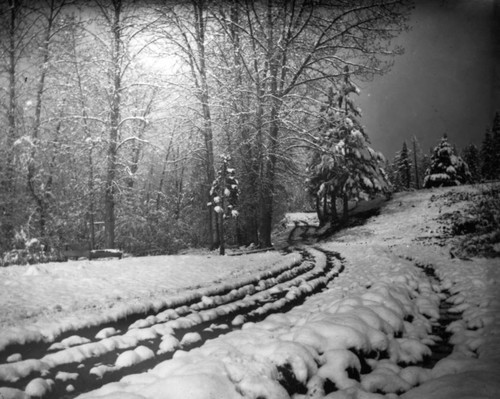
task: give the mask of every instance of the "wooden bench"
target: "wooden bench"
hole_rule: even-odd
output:
[[[123,252],[119,250],[113,249],[97,249],[99,250],[94,250],[90,251],[89,255],[89,259],[106,258],[111,257],[115,257],[119,259],[121,259],[123,255]]]
[[[71,258],[73,258],[76,260],[80,258],[86,258],[90,260],[95,259],[112,257],[121,259],[123,255],[122,251],[114,249],[102,249],[90,250],[88,245],[82,244],[66,244],[64,248],[61,252],[61,257],[66,261]]]

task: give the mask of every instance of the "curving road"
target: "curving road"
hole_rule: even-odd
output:
[[[294,248],[300,255],[296,263],[241,280],[231,286],[221,283],[212,287],[207,291],[187,297],[153,313],[132,315],[126,319],[82,330],[68,331],[52,343],[29,343],[10,346],[0,353],[0,386],[20,389],[29,392],[50,383],[51,397],[70,398],[113,381],[118,381],[125,375],[144,371],[165,360],[170,359],[177,350],[188,350],[229,331],[239,328],[243,323],[263,320],[268,314],[284,312],[300,304],[308,297],[324,289],[343,269],[342,258],[337,254],[310,247]]]

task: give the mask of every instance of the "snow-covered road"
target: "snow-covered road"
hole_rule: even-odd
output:
[[[199,277],[190,285],[201,285],[183,294],[180,284],[174,299],[173,292],[162,292],[152,284],[149,293],[133,300],[126,299],[119,313],[111,306],[98,306],[98,312],[87,306],[77,307],[80,319],[73,325],[64,317],[50,324],[42,317],[34,323],[16,321],[0,335],[4,349],[0,354],[0,397],[70,397],[86,383],[104,384],[100,389],[84,394],[80,398],[296,398],[454,398],[497,398],[500,390],[500,304],[498,293],[500,261],[480,259],[464,260],[450,257],[450,243],[444,238],[443,228],[438,219],[444,207],[440,197],[451,189],[400,194],[386,205],[381,214],[364,225],[345,230],[303,255],[259,254],[259,266],[239,273],[227,272],[240,257],[230,257],[226,272],[214,265],[214,271],[220,280],[216,285]],[[434,365],[423,362],[439,339],[435,334],[441,302],[446,300],[459,318],[448,326],[454,351]],[[130,314],[142,309],[149,312],[149,317],[135,318],[119,331],[109,323],[119,314]],[[11,346],[29,340],[43,342],[32,349],[43,348],[33,359],[22,358],[22,346]],[[90,322],[92,334],[70,334]],[[90,277],[109,270],[103,262],[104,269],[90,273]],[[430,277],[424,268],[432,269],[437,278]],[[342,256],[342,264],[333,256],[335,252]],[[470,186],[450,190],[474,190]],[[465,203],[451,205],[459,210]],[[114,303],[109,297],[104,303]]]
[[[328,284],[343,269],[340,261],[335,256],[311,249],[298,253],[281,256],[281,261],[254,275],[237,278],[230,282],[221,283],[172,298],[165,299],[157,308],[149,309],[147,313],[129,315],[127,318],[77,330],[73,328],[62,333],[56,338],[45,336],[43,341],[24,345],[7,345],[0,360],[7,362],[0,366],[0,379],[14,388],[23,388],[28,391],[38,389],[44,390],[44,382],[37,376],[44,375],[44,381],[52,381],[50,388],[51,394],[60,397],[73,397],[75,392],[97,388],[105,382],[116,380],[129,373],[145,370],[153,365],[170,358],[175,351],[182,348],[186,350],[250,321],[254,322],[262,320],[269,313],[283,311],[296,305]]]

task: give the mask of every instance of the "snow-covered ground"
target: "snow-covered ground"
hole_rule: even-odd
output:
[[[0,281],[2,286],[0,292],[0,352],[6,344],[7,339],[16,339],[22,342],[24,334],[31,335],[38,332],[48,335],[55,335],[58,331],[69,329],[76,325],[83,326],[120,318],[128,314],[163,306],[163,302],[174,297],[181,297],[221,282],[228,283],[271,269],[284,261],[283,256],[276,252],[257,253],[246,256],[221,257],[216,254],[168,256],[159,256],[105,260],[85,260],[0,268]]]
[[[439,215],[468,206],[464,201],[443,209],[442,194],[450,191],[475,190],[471,186],[399,194],[384,207],[380,215],[372,218],[364,225],[341,231],[329,240],[318,245],[319,250],[337,252],[344,258],[345,270],[332,280],[321,275],[324,262],[321,251],[309,250],[315,257],[316,267],[312,269],[293,254],[284,256],[274,252],[237,257],[198,256],[144,258],[4,268],[0,272],[5,290],[0,293],[2,305],[0,343],[45,340],[54,343],[56,352],[38,360],[12,358],[0,367],[0,381],[13,381],[32,369],[40,368],[40,376],[33,379],[23,390],[0,388],[0,398],[49,396],[54,380],[44,377],[44,370],[70,356],[84,356],[85,351],[96,351],[96,345],[78,339],[56,342],[58,334],[73,323],[82,325],[115,318],[142,309],[164,308],[174,298],[193,295],[201,300],[190,321],[211,316],[212,299],[207,290],[222,284],[240,286],[233,296],[242,298],[238,307],[262,294],[257,289],[241,285],[257,275],[276,292],[287,293],[283,300],[291,300],[305,292],[311,292],[319,280],[328,282],[326,289],[311,296],[290,311],[273,313],[262,321],[245,323],[245,310],[232,321],[238,328],[189,350],[188,344],[199,340],[197,333],[183,335],[184,346],[174,336],[173,327],[188,317],[172,320],[168,318],[139,321],[124,335],[112,340],[117,331],[100,331],[101,347],[120,344],[152,334],[162,335],[157,352],[140,345],[122,352],[111,365],[104,364],[94,369],[96,374],[154,358],[164,352],[173,352],[173,358],[158,363],[147,372],[125,376],[121,380],[80,396],[82,398],[169,398],[291,398],[368,399],[499,398],[500,388],[500,305],[498,288],[500,281],[500,260],[475,258],[465,261],[450,254],[451,242],[443,238]],[[448,326],[454,348],[452,353],[430,368],[423,368],[421,362],[439,339],[433,332],[443,299],[452,304],[451,311],[463,316]],[[268,277],[266,269],[290,274],[302,267],[301,275],[280,284],[281,277]],[[431,267],[438,279],[428,276],[422,267]],[[72,373],[58,374],[61,380],[76,378]]]

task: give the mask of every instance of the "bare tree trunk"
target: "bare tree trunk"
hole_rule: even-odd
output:
[[[331,191],[330,197],[331,205],[330,203],[331,211],[331,216],[330,221],[332,225],[338,222],[339,218],[338,214],[336,200],[337,202],[338,191],[339,190],[335,189]]]
[[[344,223],[347,222],[348,218],[349,207],[348,206],[349,202],[349,198],[347,194],[348,193],[343,193],[343,198],[342,196],[343,202],[343,211],[342,220]]]
[[[93,143],[89,150],[87,159],[89,167],[89,176],[88,180],[87,185],[89,191],[88,212],[88,216],[89,230],[90,236],[89,249],[92,250],[95,248],[95,219],[94,196],[94,182],[93,149]]]
[[[201,103],[204,124],[203,129],[203,134],[205,149],[206,174],[207,178],[205,192],[207,203],[210,199],[210,188],[215,178],[213,140],[213,134],[211,112],[209,103],[210,101],[209,89],[207,77],[207,71],[205,49],[205,29],[206,29],[204,12],[205,13],[205,0],[192,0],[195,19],[195,27],[197,52],[199,87],[199,99]],[[207,219],[209,230],[209,235],[210,247],[213,248],[218,244],[218,238],[213,226],[214,222],[214,213],[212,208],[210,207],[207,214]]]
[[[113,3],[114,10],[112,28],[112,47],[113,45],[111,62],[113,85],[111,104],[109,140],[107,154],[107,171],[105,185],[105,195],[104,199],[105,217],[105,241],[107,248],[115,248],[115,226],[116,218],[115,211],[117,187],[116,188],[118,139],[121,104],[121,70],[120,65],[122,53],[121,42],[121,14],[122,4],[121,0],[114,0]]]
[[[36,155],[39,144],[39,139],[41,123],[41,115],[43,99],[43,93],[45,89],[45,82],[49,65],[50,53],[50,44],[54,23],[57,16],[64,4],[64,2],[56,6],[55,1],[51,0],[49,6],[49,11],[43,44],[41,49],[43,56],[41,72],[36,93],[35,114],[32,136],[33,145],[28,163],[28,174],[27,178],[28,188],[37,205],[36,209],[39,215],[39,233],[41,238],[44,238],[46,234],[46,225],[48,214],[49,201],[47,199],[47,194],[51,188],[46,184],[42,184],[38,188],[36,181],[37,168],[36,161]],[[58,129],[61,128],[59,123]]]
[[[418,169],[418,165],[417,148],[416,138],[414,136],[413,141],[413,149],[414,161],[415,177],[416,189],[420,189],[420,181]]]
[[[258,230],[259,222],[258,217],[259,211],[258,203],[255,193],[260,185],[259,182],[259,172],[260,168],[258,160],[260,156],[260,151],[262,135],[262,120],[263,108],[261,98],[260,81],[257,68],[255,68],[256,76],[256,83],[258,102],[257,112],[258,140],[252,139],[251,134],[251,130],[248,125],[250,121],[247,110],[251,109],[248,93],[242,93],[238,96],[234,96],[233,105],[234,112],[238,119],[239,134],[241,138],[239,147],[245,181],[244,183],[247,189],[241,191],[247,196],[239,198],[244,200],[244,206],[236,224],[238,244],[242,245],[251,243],[258,244],[259,240],[259,234]],[[240,3],[236,2],[231,5],[230,12],[230,17],[229,34],[233,47],[233,52],[234,72],[236,76],[235,90],[241,90],[244,84],[242,58],[243,51],[241,47],[240,28]]]
[[[137,136],[138,140],[134,140],[134,141],[130,163],[130,173],[131,175],[127,182],[127,185],[129,189],[133,188],[135,181],[135,175],[138,171],[141,152],[143,144],[142,140],[146,130],[147,126],[146,117],[150,114],[153,104],[155,98],[156,92],[153,92],[141,116],[144,119],[140,121],[140,125]]]
[[[74,30],[72,33],[72,55],[77,81],[79,96],[79,101],[82,112],[82,117],[84,132],[84,134],[89,145],[87,157],[88,173],[87,183],[88,195],[88,199],[86,205],[87,210],[86,215],[87,222],[89,226],[89,249],[91,250],[95,249],[95,198],[94,175],[94,164],[93,153],[95,144],[92,140],[92,134],[88,124],[87,106],[86,105],[81,74],[77,54],[77,43]]]
[[[279,128],[280,92],[278,85],[278,80],[279,64],[278,55],[279,51],[274,40],[274,25],[272,11],[272,0],[267,0],[267,63],[269,70],[269,83],[270,113],[268,141],[267,158],[264,163],[264,170],[262,186],[262,197],[260,218],[259,239],[259,243],[261,247],[268,247],[272,245],[271,238],[273,215],[274,191],[278,146]]]
[[[8,120],[6,147],[4,176],[1,181],[2,194],[3,196],[0,210],[2,215],[1,234],[2,242],[0,249],[7,249],[14,235],[14,225],[13,220],[15,195],[14,188],[14,158],[12,149],[17,136],[16,115],[17,110],[16,87],[16,33],[17,13],[19,8],[19,4],[17,0],[9,0],[10,15],[9,22],[8,70],[9,80],[9,100],[7,114],[7,122]]]
[[[156,203],[156,211],[159,211],[161,204],[161,198],[163,194],[163,186],[166,174],[167,165],[169,158],[172,146],[173,137],[173,133],[172,133],[164,159],[162,171],[158,188],[157,192]]]
[[[183,163],[181,167],[178,171],[178,175],[176,177],[176,196],[175,219],[179,221],[181,214],[181,208],[183,196],[184,184],[184,180],[185,164]],[[179,147],[177,150],[177,160],[179,157]]]
[[[256,76],[255,82],[256,98],[257,103],[256,108],[255,123],[256,129],[255,150],[254,148],[255,155],[252,164],[252,170],[255,177],[254,182],[257,193],[254,206],[255,212],[255,218],[258,222],[256,223],[257,233],[257,240],[256,244],[261,245],[261,236],[262,232],[261,227],[262,218],[261,209],[264,198],[264,178],[263,173],[264,169],[263,164],[263,152],[265,146],[263,142],[264,138],[263,129],[264,131],[264,91],[262,87],[263,83],[261,82],[259,69],[256,60],[254,65]]]

